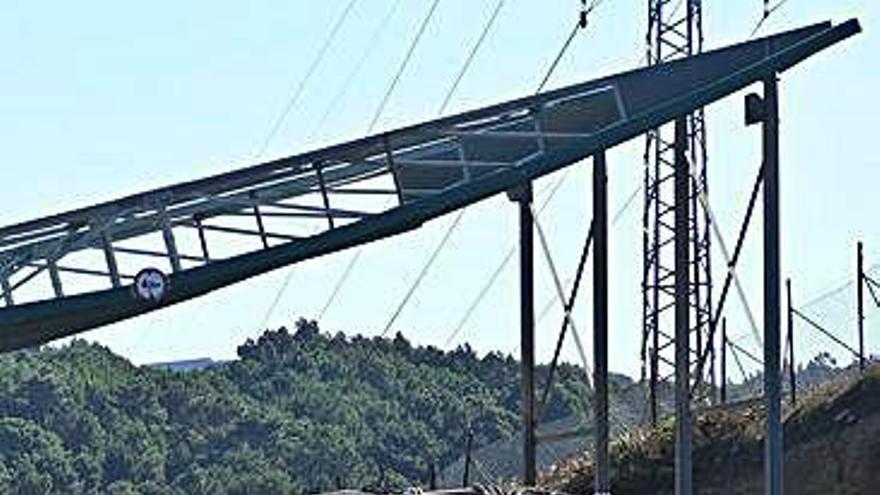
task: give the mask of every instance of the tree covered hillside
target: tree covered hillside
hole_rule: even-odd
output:
[[[207,369],[185,373],[135,366],[98,345],[76,342],[64,348],[17,352],[0,356],[0,493],[222,494],[315,492],[336,487],[395,486],[425,482],[432,462],[440,469],[461,454],[465,429],[471,425],[478,446],[510,437],[518,427],[519,393],[519,365],[513,358],[493,353],[479,358],[467,345],[449,353],[430,347],[413,347],[400,334],[393,340],[322,334],[314,322],[299,320],[294,331],[271,331],[239,347],[239,360]],[[563,365],[546,417],[550,420],[589,412],[580,369]],[[539,384],[543,384],[547,369],[539,369]]]

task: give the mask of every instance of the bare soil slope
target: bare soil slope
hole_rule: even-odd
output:
[[[873,367],[863,376],[844,378],[816,389],[785,414],[785,493],[798,495],[821,494],[853,494],[868,495],[880,493],[880,367]],[[763,410],[755,402],[707,410],[696,415],[694,466],[695,492],[701,494],[760,494],[763,488]],[[633,431],[616,442],[612,450],[612,488],[615,495],[673,494],[673,464],[674,438],[673,423],[669,421],[652,430]],[[592,494],[592,466],[589,459],[581,457],[568,460],[544,473],[542,483],[546,488],[576,494]]]

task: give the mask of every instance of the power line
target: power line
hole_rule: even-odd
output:
[[[749,37],[750,38],[754,37],[760,30],[769,17],[775,12],[788,2],[790,0],[779,0],[776,4],[771,7],[768,0],[764,0],[764,8],[762,18],[757,22],[752,31]]]
[[[327,37],[315,57],[304,76],[300,81],[296,89],[291,95],[281,113],[276,119],[257,153],[257,158],[262,157],[279,131],[287,117],[300,98],[308,82],[322,61],[339,32],[342,26],[358,0],[350,0],[340,15],[334,23]],[[290,267],[281,286],[276,292],[274,299],[265,313],[260,327],[265,327],[269,319],[279,303],[282,296],[288,287],[296,267]]]
[[[367,131],[367,135],[371,133],[375,127],[385,108],[402,75],[410,61],[427,27],[433,17],[440,0],[433,0],[433,1],[427,14],[424,18],[414,38],[411,43],[407,52],[390,85],[383,97],[376,111]]]
[[[349,2],[334,24],[329,34],[304,76],[300,81],[280,114],[276,119],[257,154],[258,157],[262,157],[279,131],[287,117],[302,95],[307,84],[324,58],[329,48],[332,44],[346,19],[358,0],[349,0]]]
[[[447,229],[443,237],[423,266],[420,272],[384,328],[382,333],[383,337],[390,329],[420,285],[440,253],[444,248],[452,234],[459,225],[467,209],[461,209]],[[453,84],[448,91],[438,111],[438,117],[442,115],[476,55],[485,40],[506,0],[499,0],[489,19],[485,25],[477,41],[462,66]]]
[[[448,345],[459,333],[480,304],[504,269],[512,258],[516,251],[515,246],[511,246],[508,250],[501,262],[492,273],[490,277],[478,293],[476,297],[469,306],[460,320],[454,329],[447,337],[444,343],[444,346]],[[563,173],[552,185],[545,188],[543,192],[549,189],[549,193],[540,206],[538,210],[538,215],[545,209],[561,186],[570,169],[566,169]]]
[[[430,7],[409,47],[407,52],[390,85],[386,91],[379,106],[376,111],[366,133],[371,134],[380,117],[389,99],[397,85],[424,33],[426,28],[435,12],[440,0],[434,0]],[[333,291],[321,310],[318,317],[319,321],[323,317],[334,301],[349,277],[361,256],[363,248],[359,248],[352,257],[334,287]]]
[[[536,93],[540,93],[542,91],[557,67],[563,56],[570,46],[577,32],[580,28],[580,24],[575,24],[575,25],[562,47],[543,78],[539,84]]]
[[[593,0],[591,4],[582,11],[578,20],[575,24],[571,32],[566,39],[562,47],[538,86],[536,94],[542,92],[563,57],[567,52],[579,29],[587,29],[589,15],[606,0]]]
[[[331,103],[319,119],[313,129],[312,136],[314,136],[323,126],[347,93],[351,85],[357,78],[370,54],[387,27],[395,12],[397,11],[403,0],[396,0],[388,11],[367,42],[364,50],[356,63],[345,77],[342,85],[331,101]]]
[[[468,70],[476,55],[486,38],[494,24],[506,0],[498,0],[488,21],[485,25],[477,41],[470,52],[440,107],[438,111],[438,115],[442,115],[445,111],[452,97],[456,91],[461,81]]]
[[[288,270],[282,284],[276,292],[274,299],[265,313],[260,326],[261,329],[265,328],[269,319],[274,312],[291,281],[296,269],[296,265],[292,265]]]
[[[499,265],[490,277],[468,309],[454,330],[447,338],[445,346],[458,334],[472,314],[475,311],[512,257],[515,251],[515,247],[511,247]],[[563,44],[535,91],[536,95],[541,92],[557,68],[559,63],[571,45],[578,29],[585,28],[587,15],[603,0],[593,1],[588,9],[584,10],[578,22]],[[539,212],[543,210],[564,180],[564,174],[554,185],[549,198],[540,208]],[[546,313],[554,302],[552,297],[542,310],[540,320]]]
[[[343,85],[333,98],[330,104],[314,128],[313,134],[323,126],[329,116],[336,108],[363,67],[372,50],[387,27],[393,15],[401,4],[403,0],[396,0],[372,34],[358,61],[345,78]],[[264,326],[280,300],[281,296],[288,286],[295,268],[291,267],[272,304],[266,314],[263,321]],[[319,319],[323,316],[329,306],[335,298],[340,289],[342,284],[338,283],[319,315]],[[346,273],[350,272],[356,262],[360,252],[358,251],[342,276],[347,279]]]
[[[458,226],[466,210],[461,210],[449,227],[443,238],[425,264],[383,330],[383,336],[387,333],[412,296],[446,244],[451,234]],[[478,39],[465,61],[453,85],[448,92],[439,110],[443,112],[489,32],[503,6],[504,0],[499,0]],[[434,13],[439,0],[435,0],[423,22],[402,64],[384,97],[370,126],[371,132],[387,102],[426,27]],[[548,70],[536,92],[539,93],[553,74],[563,56],[570,46],[578,28],[585,28],[587,16],[605,0],[595,0],[582,13],[579,23],[575,25],[575,30],[565,43]],[[324,314],[349,276],[360,257],[361,252],[359,250],[350,261],[336,285],[330,298],[321,311],[319,318]],[[502,265],[509,261],[508,256]],[[457,334],[460,328],[452,333]]]
[[[450,239],[451,235],[460,223],[466,210],[460,209],[442,238],[426,261],[416,278],[404,297],[399,304],[384,328],[381,334],[384,337],[389,331],[427,274],[428,271]]]
[[[318,320],[320,321],[335,300],[338,294],[347,280],[354,267],[357,263],[362,253],[362,249],[358,249],[349,261],[340,277],[337,281],[330,295],[318,315]]]

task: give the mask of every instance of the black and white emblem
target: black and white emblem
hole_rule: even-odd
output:
[[[167,294],[168,290],[168,280],[164,273],[157,269],[153,268],[147,268],[140,271],[135,278],[134,290],[136,297],[143,300],[156,303],[161,302]]]

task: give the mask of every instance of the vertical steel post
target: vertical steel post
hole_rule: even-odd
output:
[[[525,184],[518,193],[517,201],[519,209],[520,233],[520,303],[522,403],[524,469],[523,478],[525,486],[534,486],[536,482],[535,388],[534,366],[535,362],[534,339],[534,222],[531,211],[532,192],[530,184]]]
[[[119,271],[117,262],[112,245],[112,238],[104,231],[101,236],[102,238],[102,246],[104,254],[111,280],[112,286],[116,288],[121,286],[121,277]]]
[[[202,220],[200,216],[196,215],[194,219],[197,230],[198,235],[203,257],[206,264],[211,261],[206,238],[205,230],[202,224]]]
[[[791,288],[791,280],[787,278],[786,282],[787,304],[787,344],[789,352],[788,360],[789,362],[789,384],[791,401],[792,405],[796,404],[797,399],[796,378],[796,369],[794,345],[794,335],[793,306]]]
[[[864,333],[864,283],[863,244],[860,240],[857,245],[857,326],[859,346],[859,360],[860,370],[864,372],[865,366]]]
[[[182,271],[182,265],[172,229],[168,220],[167,216],[163,216],[163,221],[164,225],[162,231],[163,238],[169,258],[170,264],[173,272],[177,272]]]
[[[401,206],[404,202],[404,194],[398,174],[397,167],[394,158],[389,136],[386,134],[383,138],[383,143],[386,159],[386,163],[391,174],[397,195],[398,201]]]
[[[650,352],[650,381],[649,388],[651,425],[656,427],[659,417],[658,403],[659,373],[659,332],[655,326],[651,334],[652,346]],[[654,302],[659,304],[659,291],[653,291]],[[659,322],[658,311],[654,310],[654,322]],[[659,276],[655,276],[655,280],[659,280]]]
[[[472,453],[473,431],[469,425],[466,433],[465,456],[463,471],[463,480],[462,478],[463,487],[468,487],[470,484],[470,468],[472,460]]]
[[[594,485],[594,494],[603,495],[610,494],[608,444],[609,440],[608,365],[608,230],[606,152],[602,150],[593,156],[593,224],[594,228],[593,287],[594,383],[595,390],[594,415],[595,426],[594,441],[595,474]]]
[[[765,494],[770,495],[783,495],[783,444],[781,416],[780,337],[780,235],[779,186],[779,129],[777,83],[776,74],[771,74],[764,81],[763,157],[764,161],[764,204],[763,219],[764,281],[763,287],[764,301],[764,388],[767,414],[767,427],[765,443]]]
[[[323,203],[330,229],[334,229],[334,219],[331,210],[329,196],[323,172],[323,164],[318,163],[315,167],[316,174],[318,179]]]
[[[4,302],[6,307],[10,307],[14,305],[14,302],[12,292],[12,288],[10,283],[6,272],[7,268],[4,263],[0,263],[0,291],[2,291],[3,295]]]
[[[675,157],[674,180],[675,195],[674,212],[675,242],[675,274],[674,278],[675,294],[675,375],[676,432],[675,495],[692,495],[692,435],[690,379],[690,313],[689,290],[689,230],[690,182],[689,164],[687,158],[687,117],[678,117],[675,122]]]
[[[8,280],[4,275],[0,279],[0,288],[3,292],[3,297],[6,307],[10,307],[14,305],[11,287]]]
[[[726,317],[722,319],[721,325],[720,370],[720,400],[722,404],[725,404],[727,400],[727,343],[727,332]]]
[[[269,244],[264,223],[260,209],[255,195],[250,195],[253,202],[253,213],[255,217],[261,241],[264,249],[269,249]]]
[[[53,258],[48,258],[47,261],[48,270],[50,277],[51,282],[55,295],[58,298],[64,297],[64,293],[60,276],[56,260]]]

